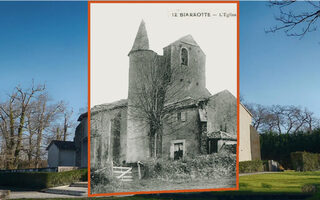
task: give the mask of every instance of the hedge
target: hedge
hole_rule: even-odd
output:
[[[80,170],[75,170],[63,172],[22,172],[16,173],[12,172],[8,173],[0,173],[0,185],[3,186],[12,186],[26,188],[35,188],[40,189],[69,184],[76,181],[87,181],[87,169],[78,169]]]
[[[239,173],[247,173],[258,172],[262,172],[264,170],[263,161],[259,160],[255,160],[251,161],[243,161],[239,162]]]
[[[289,156],[291,156],[291,160],[293,169],[299,171],[309,171],[320,170],[320,154],[305,152],[294,152]]]
[[[275,160],[279,162],[285,169],[292,169],[292,163],[289,155],[293,152],[297,152],[304,151],[312,153],[320,153],[320,148],[319,144],[320,138],[320,129],[316,129],[309,133],[305,133],[301,132],[294,134],[290,134],[266,133],[260,134],[261,160]]]

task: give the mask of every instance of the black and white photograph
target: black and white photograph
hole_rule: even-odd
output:
[[[236,188],[237,116],[237,3],[180,4],[124,4],[92,3],[90,9],[90,75],[91,106],[90,117],[90,172],[91,194],[150,191],[231,188]],[[85,113],[79,118],[86,127],[89,114]]]

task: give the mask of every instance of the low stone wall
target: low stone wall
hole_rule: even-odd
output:
[[[74,170],[78,169],[78,167],[72,166],[58,166],[57,169],[58,172],[61,172]]]
[[[40,168],[21,169],[4,170],[0,170],[0,173],[12,173],[29,172],[61,172],[74,170],[78,169],[78,167],[72,166],[59,166],[57,167]]]
[[[8,173],[23,172],[57,172],[57,168],[55,167],[50,167],[46,168],[36,168],[24,169],[20,169],[4,170],[0,170],[0,173]]]

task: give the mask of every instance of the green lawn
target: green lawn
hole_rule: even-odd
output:
[[[316,172],[289,172],[266,174],[249,175],[245,176],[241,176],[239,182],[240,187],[240,191],[220,192],[216,192],[208,193],[203,195],[197,195],[196,193],[190,194],[180,194],[183,196],[177,196],[169,194],[164,196],[160,195],[159,197],[155,196],[144,196],[118,197],[100,198],[98,199],[117,200],[139,200],[137,199],[146,200],[164,200],[171,199],[169,200],[188,199],[198,200],[213,199],[225,199],[229,197],[232,199],[246,199],[248,198],[239,198],[244,195],[249,195],[249,199],[264,199],[260,196],[266,195],[279,194],[281,199],[289,199],[286,195],[302,195],[301,188],[304,184],[317,184],[320,190],[320,171]],[[310,200],[320,200],[320,192],[312,198],[311,196]],[[285,195],[282,198],[281,195]],[[93,199],[92,197],[87,199]]]
[[[285,172],[281,173],[263,174],[253,175],[241,176],[239,180],[240,191],[264,192],[279,193],[301,193],[301,187],[305,184],[318,184],[320,188],[320,171],[316,172]]]

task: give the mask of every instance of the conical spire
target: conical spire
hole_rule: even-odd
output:
[[[136,36],[133,46],[131,50],[131,51],[140,50],[148,50],[149,48],[149,42],[145,25],[145,22],[142,20],[140,24],[139,29]]]

